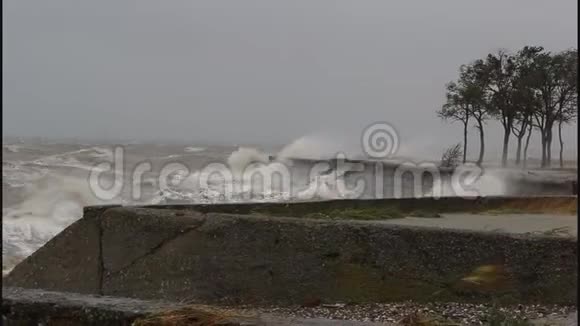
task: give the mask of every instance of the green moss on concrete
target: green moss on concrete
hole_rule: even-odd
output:
[[[334,219],[343,219],[366,220],[377,220],[399,218],[405,217],[401,211],[392,208],[376,207],[369,207],[367,208],[349,208],[340,210],[336,209],[309,213],[302,216],[305,218]]]
[[[530,211],[522,208],[502,207],[499,208],[489,209],[481,211],[474,211],[471,213],[476,214],[482,214],[482,213],[490,215],[502,215],[519,214],[534,213],[534,211]]]
[[[171,208],[190,209],[205,213],[251,214],[269,216],[298,217],[329,219],[354,219],[373,220],[389,218],[399,218],[405,216],[435,218],[447,213],[461,213],[470,212],[476,214],[521,214],[525,213],[552,214],[577,214],[576,197],[530,197],[526,198],[518,197],[491,197],[467,199],[459,197],[437,198],[370,199],[366,200],[337,200],[310,202],[224,204],[216,205],[168,206],[159,206],[163,208]]]

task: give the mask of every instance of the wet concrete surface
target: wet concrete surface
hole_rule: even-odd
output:
[[[577,216],[573,215],[531,214],[481,214],[459,213],[443,213],[440,218],[407,217],[400,219],[385,220],[377,223],[381,223],[397,225],[428,227],[446,229],[456,229],[477,231],[502,232],[520,234],[530,234],[577,237],[577,230],[578,220]]]

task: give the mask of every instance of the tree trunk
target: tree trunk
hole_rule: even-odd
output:
[[[467,131],[468,123],[465,123],[464,125],[463,150],[463,164],[467,163],[466,162],[467,146]]]
[[[542,153],[541,166],[542,168],[546,167],[546,142],[547,144],[546,139],[547,139],[545,130],[541,130],[541,141]]]
[[[509,140],[511,131],[511,127],[509,126],[504,126],[504,136],[503,143],[502,162],[502,167],[506,167],[507,165],[508,154]]]
[[[521,153],[522,145],[523,135],[518,135],[517,140],[516,158],[516,162],[514,163],[518,166],[519,166],[521,161]]]
[[[555,117],[551,117],[553,118],[546,119],[545,131],[546,137],[546,167],[551,167],[552,151],[551,149],[553,137],[553,128],[555,120],[554,121]]]
[[[529,128],[528,134],[527,136],[524,148],[523,157],[523,167],[525,168],[527,165],[527,154],[529,143],[533,129],[532,123],[531,125],[530,123]]]
[[[558,133],[560,146],[559,157],[560,168],[562,168],[564,167],[563,156],[563,147],[564,145],[562,137],[562,121],[559,121],[558,128]]]
[[[551,128],[547,130],[546,149],[546,156],[547,154],[546,162],[546,166],[549,167],[551,166],[551,158],[552,150],[551,152],[552,138],[552,132]]]
[[[477,161],[477,165],[481,166],[483,161],[485,149],[484,138],[484,134],[483,125],[481,121],[478,121],[478,125],[480,140],[480,147],[479,156]]]
[[[520,166],[520,165],[522,161],[522,148],[523,140],[526,135],[527,132],[528,134],[528,126],[532,123],[531,120],[531,116],[526,116],[521,119],[521,120],[519,124],[520,125],[520,129],[518,130],[514,130],[514,136],[516,136],[517,141],[516,156],[516,160],[515,162],[516,166]]]

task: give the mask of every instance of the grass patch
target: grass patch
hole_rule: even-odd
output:
[[[484,212],[494,212],[498,214],[520,214],[524,213],[537,214],[551,214],[576,215],[577,211],[577,198],[565,197],[557,197],[553,198],[547,197],[541,198],[525,198],[513,199],[497,205],[493,205]]]
[[[403,218],[405,215],[399,210],[391,208],[373,207],[368,207],[366,208],[356,208],[336,209],[325,211],[308,213],[302,216],[305,218],[324,219],[336,219],[341,220],[345,219],[362,220],[381,220],[388,219]]]
[[[361,220],[380,220],[406,217],[441,218],[443,213],[465,213],[499,215],[520,214],[555,214],[572,215],[576,214],[576,198],[565,197],[561,198],[544,197],[536,198],[485,198],[477,200],[467,200],[457,197],[449,197],[436,200],[431,198],[413,199],[414,198],[366,200],[342,200],[311,202],[282,203],[211,205],[199,206],[198,210],[204,212],[217,212],[239,214],[248,214],[274,217],[278,216],[285,217],[344,220],[348,219]]]
[[[441,214],[435,211],[422,210],[418,210],[407,213],[399,209],[392,207],[367,207],[363,208],[353,208],[337,209],[308,213],[302,216],[306,218],[323,219],[337,219],[341,220],[343,219],[366,220],[379,220],[403,218],[407,216],[411,217],[430,218],[442,218]]]
[[[507,207],[503,208],[498,208],[486,210],[484,210],[477,212],[473,212],[473,214],[481,214],[498,215],[519,214],[534,213],[527,210],[520,208],[514,208]]]

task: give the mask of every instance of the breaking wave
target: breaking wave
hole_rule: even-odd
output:
[[[78,178],[59,176],[45,176],[34,183],[26,185],[23,190],[23,201],[3,209],[3,273],[8,272],[15,264],[29,255],[69,225],[82,216],[82,211],[84,206],[104,203],[94,196],[90,190],[86,181]]]
[[[53,145],[27,147],[26,143],[13,147],[3,145],[4,154],[3,167],[3,187],[7,195],[3,196],[3,252],[4,272],[29,255],[66,227],[82,216],[82,208],[88,205],[117,203],[124,204],[156,204],[176,202],[186,203],[261,202],[274,202],[298,200],[352,198],[365,198],[368,194],[361,193],[353,187],[359,179],[371,180],[374,172],[365,164],[363,170],[353,173],[340,169],[332,159],[338,152],[347,154],[351,158],[360,158],[360,154],[333,142],[327,137],[301,137],[275,153],[268,153],[257,148],[239,147],[225,153],[216,148],[206,152],[206,147],[175,147],[163,151],[163,155],[156,157],[158,147],[145,148],[139,147],[143,152],[125,154],[133,157],[133,163],[141,158],[157,159],[160,166],[168,159],[186,164],[198,162],[198,168],[191,170],[178,170],[168,176],[164,187],[160,187],[159,176],[154,173],[146,174],[139,184],[143,189],[143,198],[133,199],[128,186],[120,195],[109,201],[99,200],[91,190],[88,183],[88,173],[97,163],[113,161],[113,148],[108,146],[95,146],[81,147]],[[500,194],[504,192],[502,176],[484,175],[477,186],[486,194]],[[272,181],[267,188],[260,176],[272,176]],[[210,170],[206,163],[215,159],[215,153],[221,155]],[[289,185],[279,181],[286,177],[285,172],[290,176]],[[104,174],[105,178],[112,176],[116,171]],[[203,155],[188,155],[188,153],[203,153]]]

